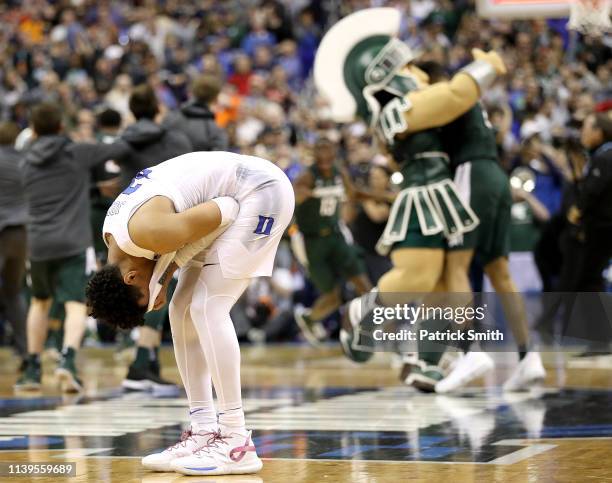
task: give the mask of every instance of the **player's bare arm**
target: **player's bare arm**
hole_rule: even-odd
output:
[[[222,214],[218,204],[213,201],[208,201],[177,214],[171,200],[162,196],[158,196],[152,199],[141,207],[133,216],[128,224],[130,235],[137,245],[160,254],[169,253],[177,250],[185,245],[196,241],[213,232],[222,223]]]
[[[309,170],[305,170],[304,172],[300,174],[293,184],[296,202],[298,205],[304,202],[309,198],[313,196],[312,191],[314,187],[314,179],[312,174]]]
[[[495,51],[485,52],[479,49],[473,49],[472,53],[475,61],[454,76],[447,82],[439,82],[433,85],[408,93],[407,98],[412,107],[404,113],[407,124],[406,133],[411,133],[445,125],[467,112],[478,100],[481,95],[481,83],[488,84],[489,78],[505,74],[506,70],[504,63],[500,56]],[[416,69],[414,66],[409,69]]]

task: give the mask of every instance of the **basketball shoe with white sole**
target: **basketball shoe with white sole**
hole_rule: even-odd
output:
[[[250,430],[245,433],[229,432],[224,433],[220,431],[214,435],[214,439],[208,441],[206,445],[196,451],[191,455],[176,459],[171,464],[172,470],[185,475],[221,475],[257,473],[264,465],[257,455],[255,447],[252,442]]]
[[[424,393],[430,393],[435,392],[435,385],[444,378],[444,374],[440,367],[436,365],[427,363],[426,361],[418,360],[413,364],[405,364],[405,365],[400,376],[405,384],[413,387]]]
[[[193,432],[191,429],[182,433],[181,438],[178,442],[161,452],[152,454],[144,457],[141,461],[142,465],[149,470],[165,472],[169,472],[173,471],[171,464],[176,459],[192,455],[194,451],[199,449],[206,445],[209,440],[212,441],[216,433],[203,431]]]
[[[307,341],[308,342],[315,347],[319,347],[323,341],[327,338],[327,333],[323,325],[320,321],[313,321],[310,316],[311,311],[299,305],[294,308],[294,317],[299,328]]]
[[[503,384],[503,390],[507,392],[524,391],[543,382],[545,378],[546,374],[539,352],[528,352],[516,368],[508,380]]]
[[[495,364],[492,358],[487,354],[483,352],[470,352],[459,358],[450,373],[443,379],[435,384],[435,392],[440,394],[452,392],[466,385],[473,380],[485,374],[493,369]]]

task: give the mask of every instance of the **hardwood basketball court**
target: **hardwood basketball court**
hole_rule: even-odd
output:
[[[389,358],[381,355],[367,365],[357,366],[344,359],[336,346],[314,349],[298,345],[250,347],[243,350],[243,384],[248,427],[254,430],[254,439],[265,466],[260,474],[228,477],[190,477],[145,471],[140,465],[140,457],[174,443],[188,420],[184,393],[165,395],[123,393],[119,387],[126,370],[112,349],[85,349],[79,358],[86,388],[83,396],[64,397],[55,389],[52,373],[46,371],[42,392],[14,394],[11,388],[16,372],[8,352],[1,353],[0,462],[77,462],[76,478],[36,477],[30,481],[105,481],[154,483],[188,481],[279,482],[327,482],[470,481],[600,481],[612,479],[612,371],[605,357],[574,362],[557,353],[544,354],[549,374],[545,387],[539,392],[503,395],[498,385],[508,375],[514,355],[497,354],[498,368],[482,384],[455,396],[423,395],[399,384]],[[164,376],[179,381],[171,350],[163,349]],[[26,476],[6,481],[27,481]]]

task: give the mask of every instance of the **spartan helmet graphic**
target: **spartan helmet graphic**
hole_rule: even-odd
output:
[[[399,72],[405,65],[414,60],[415,55],[409,47],[397,38],[400,29],[401,15],[399,11],[393,8],[371,8],[358,11],[342,19],[327,32],[321,42],[316,55],[314,67],[314,78],[317,89],[329,101],[332,117],[337,122],[349,122],[359,117],[367,121],[372,127],[377,123],[382,109],[388,100],[404,96],[408,92],[416,89],[417,85],[413,78]]]

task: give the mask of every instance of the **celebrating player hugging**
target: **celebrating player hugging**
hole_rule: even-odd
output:
[[[502,58],[494,51],[472,50],[473,60],[447,81],[436,80],[417,65],[418,55],[398,38],[402,15],[394,8],[373,8],[355,12],[336,23],[323,38],[316,56],[314,75],[318,90],[329,100],[332,116],[338,123],[360,118],[368,122],[397,164],[403,180],[377,248],[381,254],[389,254],[394,267],[379,279],[375,292],[353,300],[348,306],[346,322],[339,336],[345,355],[358,362],[365,362],[373,355],[367,339],[373,330],[372,314],[377,307],[392,305],[392,293],[407,294],[410,303],[436,304],[434,292],[445,291],[467,296],[465,300],[453,304],[470,305],[472,297],[467,271],[476,248],[487,255],[485,263],[497,291],[506,294],[505,304],[513,322],[522,361],[506,385],[508,389],[522,389],[542,380],[545,373],[538,354],[529,352],[525,318],[520,296],[511,297],[515,287],[508,275],[506,255],[510,202],[506,176],[496,164],[495,140],[491,141],[493,153],[488,152],[490,137],[483,115],[477,103],[480,97],[506,69]],[[443,381],[444,373],[439,364],[443,352],[427,340],[419,340],[417,358],[407,358],[401,377],[403,381],[424,391],[434,391],[440,381],[445,393],[454,390],[493,366],[487,355],[476,352],[466,358],[450,380]],[[469,189],[471,168],[480,185],[473,190],[478,196],[471,196],[453,178],[453,163],[464,165],[456,176],[465,178]],[[453,150],[449,148],[449,128],[453,123],[457,139]],[[447,329],[448,323],[435,320],[422,320],[442,331]],[[467,370],[475,359],[480,362],[476,371]]]
[[[270,276],[278,244],[293,215],[294,195],[290,181],[278,167],[263,159],[226,152],[196,152],[177,157],[140,172],[129,186],[117,198],[107,213],[102,234],[108,247],[108,265],[92,278],[87,289],[88,302],[93,316],[118,327],[129,328],[141,323],[147,309],[157,309],[164,305],[166,289],[173,272],[179,268],[178,285],[170,303],[170,321],[177,364],[188,397],[191,428],[176,445],[142,459],[142,463],[147,469],[195,475],[235,474],[257,472],[263,467],[245,425],[240,382],[240,354],[237,337],[229,313],[253,277]],[[218,400],[218,409],[213,404],[213,383]]]

